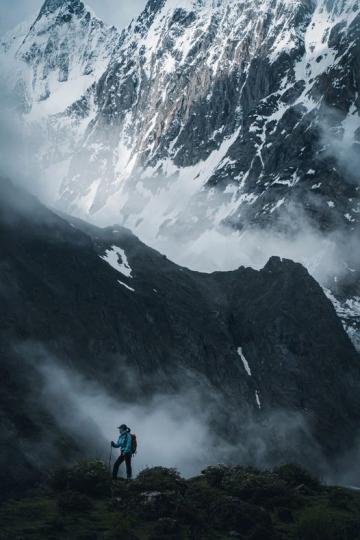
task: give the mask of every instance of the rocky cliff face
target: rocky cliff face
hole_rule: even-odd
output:
[[[220,2],[213,0],[149,1],[143,13],[121,34],[103,24],[79,0],[47,1],[36,19],[2,40],[3,57],[10,66],[15,58],[17,69],[12,69],[12,83],[21,97],[28,120],[42,123],[47,134],[45,146],[39,149],[39,158],[52,181],[62,183],[57,202],[64,210],[92,216],[104,223],[121,222],[154,244],[184,242],[178,260],[186,260],[189,243],[222,226],[234,230],[268,230],[296,236],[305,227],[336,237],[337,244],[356,244],[359,233],[359,77],[360,18],[358,0],[268,0],[264,1],[228,0]],[[351,335],[358,341],[359,313],[359,262],[352,249],[344,249],[338,257],[344,264],[323,281]],[[312,270],[320,254],[309,249],[305,261]]]
[[[339,225],[354,227],[358,220],[357,130],[360,126],[358,111],[359,69],[357,63],[359,43],[359,8],[356,1],[254,2],[229,0],[225,2],[150,2],[145,11],[124,35],[114,52],[108,68],[94,90],[97,98],[97,114],[63,187],[62,199],[67,207],[82,206],[81,198],[92,188],[93,196],[86,210],[96,213],[120,188],[119,210],[130,214],[128,223],[135,224],[153,198],[152,185],[156,177],[189,176],[194,185],[191,200],[199,191],[205,199],[206,216],[202,216],[198,200],[191,211],[214,224],[225,220],[237,227],[275,222],[287,206],[300,205],[312,221],[325,230]],[[341,144],[348,147],[354,162],[352,169],[341,158]],[[186,223],[186,207],[179,206],[171,216]],[[130,203],[135,194],[143,201],[141,212],[136,212]],[[81,166],[91,160],[96,163],[91,175]],[[216,191],[203,190],[203,186],[216,187]],[[166,207],[161,216],[165,221]]]
[[[71,367],[90,380],[95,380],[113,397],[120,395],[129,402],[137,402],[160,392],[175,396],[195,385],[213,419],[213,428],[231,443],[243,445],[256,433],[256,453],[261,446],[261,427],[270,421],[270,433],[265,446],[268,463],[287,458],[310,462],[321,448],[321,461],[332,460],[355,441],[360,412],[359,392],[360,370],[358,356],[321,288],[302,266],[287,260],[272,258],[260,272],[244,267],[232,272],[202,274],[179,267],[143,244],[127,230],[120,227],[100,229],[72,219],[68,221],[52,212],[4,180],[1,184],[0,240],[1,244],[0,287],[1,312],[0,321],[1,379],[5,381],[0,400],[4,446],[11,449],[18,440],[13,456],[3,455],[3,461],[16,459],[21,465],[19,474],[27,475],[37,469],[39,460],[57,459],[67,448],[88,447],[90,438],[82,442],[80,425],[76,426],[76,445],[69,437],[58,416],[53,417],[43,404],[44,391],[42,379],[37,370],[43,358],[56,358],[59,365]],[[65,391],[56,407],[65,412]],[[131,375],[136,381],[136,389],[126,386]],[[272,415],[276,415],[275,425],[271,426]],[[282,414],[289,419],[284,426]]]
[[[114,27],[108,27],[79,0],[65,1],[48,0],[44,4],[35,20],[21,25],[2,38],[1,47],[7,61],[13,59],[15,63],[9,65],[7,73],[19,94],[20,104],[30,119],[38,121],[43,117],[47,118],[52,115],[63,111],[70,105],[82,97],[94,82],[98,80],[106,68],[112,51],[118,38],[118,33]]]

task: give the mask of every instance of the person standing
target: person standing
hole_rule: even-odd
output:
[[[111,441],[111,446],[114,448],[120,448],[121,452],[119,457],[115,462],[113,468],[113,474],[112,472],[113,480],[117,478],[119,467],[125,460],[126,468],[127,479],[131,479],[132,475],[132,463],[131,465],[133,450],[133,445],[131,433],[130,428],[125,424],[123,424],[118,427],[120,433],[117,442]]]

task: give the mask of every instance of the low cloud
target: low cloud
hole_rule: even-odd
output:
[[[93,380],[87,379],[73,370],[65,369],[53,361],[46,361],[37,367],[44,381],[44,389],[41,399],[62,429],[82,442],[87,441],[87,451],[106,462],[109,456],[111,440],[117,440],[119,433],[116,427],[125,422],[138,436],[139,451],[134,463],[136,473],[145,467],[158,465],[177,468],[185,475],[189,476],[198,472],[205,466],[228,452],[230,447],[225,442],[214,447],[209,427],[210,420],[208,411],[200,408],[200,396],[190,390],[176,395],[159,394],[135,403],[128,402],[121,399],[122,390],[119,386],[119,396],[116,400],[106,390]],[[119,451],[113,449],[113,461]]]
[[[12,97],[8,89],[0,85],[0,180],[7,177],[33,194],[41,198],[45,203],[50,204],[56,196],[57,188],[52,181],[44,177],[37,155],[39,154],[40,149],[44,147],[46,135],[40,125],[26,123],[19,113],[17,100]]]
[[[322,107],[322,115],[320,123],[321,141],[320,157],[324,156],[328,158],[334,159],[335,163],[343,177],[345,181],[351,184],[360,185],[360,117],[357,107],[353,106],[345,117],[343,112],[323,106]]]
[[[183,389],[175,393],[159,393],[146,398],[129,401],[121,398],[122,389],[120,384],[116,398],[95,380],[87,378],[74,369],[66,368],[42,348],[25,346],[24,351],[43,380],[43,392],[38,398],[63,432],[79,444],[83,456],[97,457],[107,462],[110,452],[110,440],[116,440],[118,433],[117,426],[123,423],[129,425],[138,437],[139,450],[133,464],[136,473],[146,467],[156,466],[175,467],[185,476],[197,475],[207,465],[220,463],[250,465],[260,467],[270,467],[286,462],[302,463],[326,480],[332,481],[339,476],[328,463],[312,434],[306,418],[297,411],[273,410],[254,416],[244,406],[244,412],[228,409],[227,416],[223,414],[226,404],[224,396],[198,381],[196,388],[182,387],[180,374],[179,387]],[[114,450],[112,456],[114,461],[118,451]],[[128,372],[127,386],[131,376]]]
[[[234,270],[240,266],[261,269],[271,257],[275,255],[302,263],[321,284],[328,286],[334,279],[346,274],[349,268],[356,269],[360,267],[360,253],[355,247],[358,241],[358,231],[351,232],[342,227],[327,233],[320,230],[312,224],[302,208],[289,203],[283,213],[280,220],[275,221],[267,228],[245,227],[239,232],[217,220],[217,213],[227,216],[225,195],[214,190],[209,195],[205,191],[197,193],[193,182],[182,172],[184,177],[167,179],[157,178],[157,186],[154,190],[142,188],[139,193],[137,184],[129,182],[102,210],[88,217],[96,224],[103,226],[118,223],[130,228],[142,241],[161,252],[178,264],[194,270],[205,272]],[[214,217],[208,218],[209,211],[215,209]],[[198,204],[194,203],[196,197]]]
[[[271,256],[275,255],[302,263],[319,282],[325,283],[335,275],[341,275],[346,269],[346,261],[350,258],[356,259],[353,263],[358,263],[359,259],[351,249],[349,244],[340,243],[343,235],[338,233],[324,235],[304,223],[297,234],[288,235],[272,230],[251,229],[240,232],[235,232],[225,228],[212,229],[202,233],[192,243],[177,244],[168,240],[157,240],[150,242],[168,255],[170,259],[196,270],[203,271],[234,270],[240,266],[252,267],[256,269],[262,268]],[[351,244],[351,237],[346,241]],[[350,249],[344,249],[346,244]]]
[[[36,16],[41,7],[43,0],[17,0],[14,2],[11,0],[2,0],[1,3],[0,34],[1,35],[13,29],[18,23]]]
[[[145,6],[147,0],[132,0],[132,2],[113,0],[88,0],[86,3],[94,9],[97,15],[103,19],[108,24],[114,25],[120,28],[126,27],[134,17],[137,17]]]

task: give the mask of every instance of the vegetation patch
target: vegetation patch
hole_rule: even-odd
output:
[[[243,540],[360,540],[360,493],[339,487],[324,486],[298,465],[285,465],[270,471],[242,467],[214,466],[206,468],[201,475],[187,480],[182,478],[176,470],[159,467],[144,470],[132,481],[110,479],[104,463],[89,459],[62,471],[55,471],[47,485],[41,486],[30,495],[7,501],[0,506],[0,540],[228,540],[236,538]]]

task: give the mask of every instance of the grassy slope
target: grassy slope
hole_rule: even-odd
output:
[[[159,540],[220,540],[234,538],[250,540],[360,540],[360,493],[343,488],[322,486],[302,470],[294,466],[287,466],[274,471],[258,471],[243,468],[211,467],[198,477],[188,480],[182,479],[175,471],[159,468],[143,471],[138,478],[130,483],[122,480],[112,484],[103,465],[97,462],[86,462],[72,470],[60,471],[52,477],[48,485],[39,487],[30,494],[20,498],[9,500],[0,507],[0,540]]]

